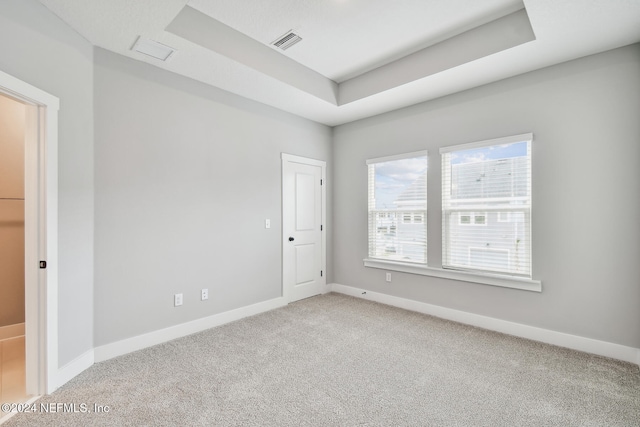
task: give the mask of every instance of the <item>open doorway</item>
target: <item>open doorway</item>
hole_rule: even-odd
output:
[[[0,402],[23,402],[29,398],[26,389],[25,304],[25,143],[27,136],[27,105],[0,94]]]
[[[57,175],[58,119],[59,99],[10,75],[0,71],[0,101],[15,108],[12,121],[18,116],[24,117],[23,146],[0,154],[11,166],[1,165],[0,169],[20,169],[20,158],[22,158],[22,195],[13,188],[7,194],[0,185],[0,197],[10,199],[0,203],[12,205],[1,218],[8,223],[14,243],[16,237],[22,235],[23,248],[16,242],[0,255],[9,257],[12,264],[22,261],[23,287],[18,286],[10,292],[11,298],[10,320],[5,320],[11,326],[0,329],[0,338],[14,341],[3,347],[12,367],[12,373],[9,377],[24,379],[24,384],[4,388],[11,391],[11,400],[20,399],[12,393],[24,392],[24,398],[53,392],[59,385],[58,355],[58,292],[57,273],[58,269],[57,206],[58,194]],[[0,178],[5,182],[20,180],[19,172],[12,174],[12,178],[3,178],[0,171]],[[19,367],[15,369],[14,360],[20,360],[17,364],[24,364],[24,374]],[[11,269],[14,275],[20,276],[19,267]],[[0,424],[4,419],[4,414],[0,413]]]

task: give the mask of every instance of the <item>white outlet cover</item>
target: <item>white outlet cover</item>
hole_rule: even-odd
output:
[[[174,297],[174,306],[181,306],[183,303],[183,294],[179,293],[181,294],[175,294]]]
[[[201,292],[201,300],[203,301],[208,300],[208,289],[202,289]]]

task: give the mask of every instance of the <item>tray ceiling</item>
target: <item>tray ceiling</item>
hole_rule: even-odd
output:
[[[94,45],[200,81],[297,115],[332,126],[379,114],[551,65],[640,41],[640,0],[482,0],[399,0],[247,0],[235,1],[209,0],[83,0],[40,0],[44,4]],[[166,62],[131,50],[139,38],[148,39],[177,49]],[[303,39],[286,50],[279,49],[271,44],[291,30]]]

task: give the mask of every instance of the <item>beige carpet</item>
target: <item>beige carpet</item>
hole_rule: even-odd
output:
[[[97,364],[37,404],[67,403],[87,406],[88,413],[17,414],[5,426],[392,426],[640,426],[640,373],[636,365],[533,342],[337,294],[330,294],[301,301],[277,310]],[[109,406],[109,413],[93,413],[94,404]]]

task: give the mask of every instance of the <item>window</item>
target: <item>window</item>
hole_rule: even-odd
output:
[[[518,276],[531,277],[531,152],[532,134],[528,134],[443,148],[439,151],[442,155],[443,268],[498,273]]]
[[[402,216],[403,220],[403,223],[408,224],[419,224],[423,223],[424,219],[424,217],[423,213],[404,212]]]
[[[474,224],[479,225],[486,225],[486,215],[474,215]]]
[[[426,197],[427,185],[427,153],[424,151],[396,156],[368,160],[368,205],[369,227],[369,257],[373,259],[390,260],[426,264],[427,258],[427,234],[426,219],[427,201]]]
[[[459,213],[459,224],[464,225],[486,225],[486,213],[478,214],[474,213],[468,214],[470,213]]]

